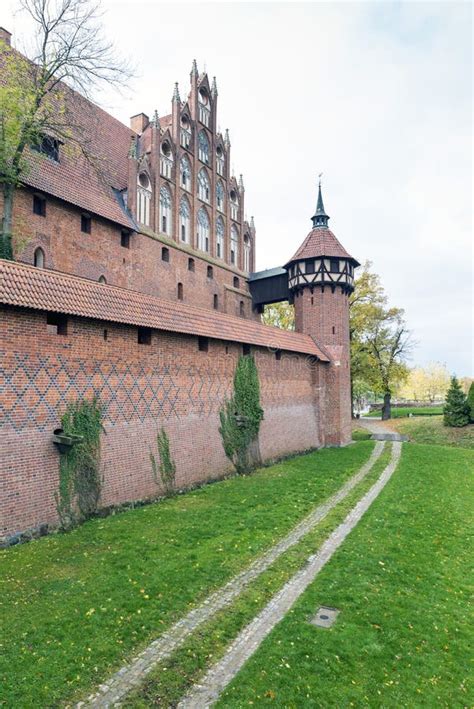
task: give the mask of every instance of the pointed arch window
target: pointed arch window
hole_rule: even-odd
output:
[[[237,265],[238,261],[238,252],[239,238],[238,231],[235,225],[232,225],[231,230],[231,264]]]
[[[219,175],[224,176],[225,172],[225,165],[224,152],[222,146],[218,145],[216,149],[216,168],[217,172]]]
[[[192,183],[191,172],[191,165],[189,160],[187,156],[183,155],[180,161],[180,178],[181,186],[190,192]]]
[[[198,93],[199,121],[208,127],[210,120],[210,104],[209,97],[206,87],[201,86]]]
[[[224,211],[224,204],[225,194],[223,186],[221,181],[219,180],[216,187],[216,203],[217,209],[221,210],[219,211]]]
[[[206,171],[203,167],[198,174],[198,195],[200,199],[208,203],[210,202],[210,182]]]
[[[209,251],[210,233],[210,224],[208,215],[205,209],[201,207],[198,212],[197,224],[198,248],[203,251],[207,252]]]
[[[243,251],[244,265],[244,271],[250,272],[251,250],[251,243],[250,238],[247,233],[244,237]]]
[[[151,188],[151,183],[148,176],[144,171],[138,175],[137,194],[137,216],[138,222],[149,227],[150,221]]]
[[[180,134],[182,147],[187,148],[185,149],[190,149],[192,136],[190,119],[185,113],[181,117],[181,130]]]
[[[208,165],[210,164],[209,156],[210,150],[209,141],[205,131],[201,130],[198,137],[198,156],[200,160]]]
[[[180,204],[179,216],[180,220],[180,226],[179,228],[181,241],[185,243],[189,243],[190,239],[191,226],[190,215],[190,207],[187,199],[184,195],[181,199]]]
[[[230,206],[231,218],[235,220],[238,220],[239,205],[238,196],[236,190],[231,189],[230,194]]]
[[[45,255],[43,250],[40,246],[35,250],[34,255],[34,266],[38,268],[44,268],[45,262]]]
[[[221,216],[218,216],[216,224],[216,254],[218,258],[224,258],[224,249],[225,227],[224,222]]]
[[[173,156],[170,144],[168,140],[164,140],[161,144],[160,159],[160,169],[161,175],[167,178],[171,179],[172,173],[173,160]]]
[[[170,192],[167,186],[163,185],[160,189],[160,228],[161,232],[170,236],[172,235],[172,205]]]

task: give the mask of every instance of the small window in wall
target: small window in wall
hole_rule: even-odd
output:
[[[209,348],[209,341],[207,337],[198,336],[198,345],[199,351],[206,352],[208,352]]]
[[[177,296],[178,300],[183,300],[183,285],[182,283],[178,283],[177,286]]]
[[[35,250],[34,255],[34,266],[40,268],[44,268],[45,261],[45,257],[44,252],[42,248],[39,247]]]
[[[33,195],[33,213],[40,216],[46,216],[46,199],[39,195]]]
[[[126,231],[127,230],[122,230],[121,233],[121,246],[124,248],[130,248],[130,232]]]
[[[217,310],[219,305],[218,300],[218,294],[214,294],[213,299],[213,308]]]
[[[67,336],[67,317],[61,314],[49,313],[46,318],[47,328],[47,332],[51,334]]]
[[[213,277],[213,270],[212,266],[207,266],[207,277],[210,279],[214,278]]]
[[[242,347],[243,355],[243,356],[247,356],[251,355],[251,346],[248,344],[243,344],[243,349]]]
[[[339,260],[337,259],[330,259],[330,272],[335,273],[339,273]]]
[[[234,288],[239,288],[240,286],[239,278],[238,277],[234,277],[233,280],[233,284]]]
[[[162,250],[162,260],[166,262],[169,262],[170,258],[169,254],[169,250],[167,247],[163,247]]]
[[[314,260],[307,260],[305,270],[306,274],[311,274],[315,273],[315,267]]]
[[[278,361],[282,360],[281,359],[281,350],[277,350],[275,353],[275,359]]]
[[[244,302],[242,301],[240,301],[239,308],[239,313],[241,317],[245,316],[245,309]]]
[[[336,334],[336,329],[334,325],[332,328],[332,334]]]
[[[108,331],[109,330],[105,329],[103,331],[103,337],[104,341],[107,341],[108,339]]]
[[[91,233],[91,218],[89,215],[83,214],[81,216],[81,232],[89,234]]]
[[[193,258],[189,258],[188,261],[188,270],[192,272],[196,271],[195,270],[195,261]]]
[[[101,275],[98,280],[98,282],[102,284],[106,284],[107,282],[106,277],[103,275]]]
[[[150,345],[151,343],[151,334],[152,332],[150,328],[143,327],[139,327],[138,329],[137,338],[138,344],[146,345]]]

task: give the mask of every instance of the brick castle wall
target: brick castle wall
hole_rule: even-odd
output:
[[[151,345],[138,345],[136,328],[78,318],[68,318],[67,336],[48,332],[45,313],[4,307],[0,311],[0,389],[1,393],[0,480],[0,537],[44,523],[57,522],[54,495],[58,485],[59,455],[51,439],[53,430],[59,426],[67,401],[97,395],[104,406],[105,433],[102,437],[102,457],[103,491],[101,504],[105,506],[155,496],[161,492],[153,481],[149,453],[156,450],[156,434],[163,425],[170,437],[172,453],[177,466],[176,481],[178,488],[225,475],[231,467],[224,454],[219,432],[219,411],[225,397],[231,394],[233,375],[242,345],[210,340],[208,353],[199,351],[197,337],[153,331]],[[260,448],[264,460],[322,445],[319,393],[320,381],[327,366],[307,360],[304,355],[284,354],[279,362],[272,351],[255,347],[253,351],[259,372],[262,404],[265,412],[260,435]]]

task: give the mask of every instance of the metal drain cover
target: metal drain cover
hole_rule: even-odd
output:
[[[319,627],[328,628],[332,626],[336,619],[340,611],[341,610],[331,607],[321,606],[318,610],[315,616],[310,620],[311,624]]]

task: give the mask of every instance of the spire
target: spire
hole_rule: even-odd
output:
[[[198,69],[196,59],[193,59],[192,67],[191,72],[191,76],[198,76]]]
[[[250,223],[250,225],[251,229],[255,230],[254,216],[251,216]]]
[[[179,93],[178,84],[176,81],[172,100],[175,101],[179,102],[181,101]]]
[[[226,148],[229,148],[231,144],[230,141],[229,130],[227,129],[225,130],[225,134],[224,143]]]
[[[152,122],[156,129],[160,130],[160,124],[158,112],[155,108],[153,119]]]
[[[217,85],[216,81],[216,77],[213,77],[213,79],[211,89],[211,94],[213,98],[217,97],[218,95]]]
[[[243,177],[241,173],[240,175],[238,184],[240,191],[244,191]]]
[[[312,218],[313,227],[326,227],[327,229],[329,217],[326,213],[323,202],[321,186],[321,173],[319,176],[318,197],[317,202],[316,211]]]

